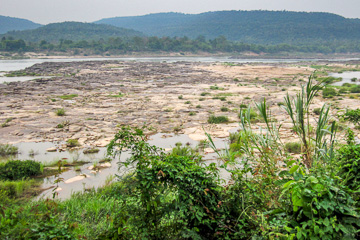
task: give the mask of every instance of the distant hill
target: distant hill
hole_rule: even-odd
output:
[[[39,27],[43,25],[39,24],[38,24],[28,20],[17,18],[4,16],[0,16],[0,35],[9,31],[20,30],[34,29]]]
[[[10,36],[16,39],[22,39],[26,41],[33,42],[37,42],[43,40],[50,42],[59,42],[60,39],[76,41],[85,40],[93,40],[106,39],[110,37],[125,37],[144,36],[141,32],[129,29],[115,27],[110,25],[89,23],[73,22],[64,22],[62,23],[55,23],[46,25],[33,30],[15,31],[7,32],[6,34],[0,35],[1,36],[9,37]]]
[[[148,35],[161,37],[164,36],[177,37],[187,36],[191,38],[195,38],[202,35],[209,39],[213,39],[222,35],[229,40],[263,44],[273,44],[286,43],[295,44],[304,43],[306,44],[315,42],[360,40],[360,19],[348,19],[335,14],[315,12],[316,13],[280,11],[218,11],[198,14],[166,13],[151,14],[142,16],[109,18],[100,20],[94,23],[114,25],[113,26],[130,28],[144,33]]]

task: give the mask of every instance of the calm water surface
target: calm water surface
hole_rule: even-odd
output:
[[[341,86],[345,83],[355,84],[359,85],[360,83],[360,72],[355,72],[351,71],[353,72],[334,73],[328,74],[331,76],[338,78],[342,77],[342,81],[336,82],[331,85],[337,86]],[[351,81],[352,78],[357,78],[358,80],[354,82]]]

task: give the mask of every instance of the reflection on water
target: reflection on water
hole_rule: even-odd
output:
[[[342,81],[336,82],[331,85],[336,86],[341,86],[345,83],[355,84],[359,85],[360,83],[360,72],[345,72],[341,73],[333,73],[329,74],[330,76],[338,78],[342,77]],[[354,78],[357,78],[358,80],[354,82],[353,82],[350,80]]]

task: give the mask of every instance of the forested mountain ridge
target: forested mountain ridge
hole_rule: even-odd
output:
[[[29,20],[18,18],[3,16],[0,15],[0,34],[5,33],[9,31],[20,30],[34,29],[39,27],[43,25],[39,24],[33,22]]]
[[[55,23],[46,25],[33,30],[15,31],[11,31],[6,33],[0,36],[11,37],[17,39],[22,39],[29,42],[38,42],[44,40],[50,42],[59,42],[61,39],[66,40],[78,41],[83,40],[94,40],[107,39],[111,37],[126,37],[143,36],[142,33],[131,29],[127,29],[103,24],[86,23],[76,22],[63,22],[61,23]]]
[[[224,36],[229,40],[249,43],[272,44],[287,43],[294,44],[314,42],[325,42],[331,40],[341,41],[356,40],[360,39],[360,19],[348,19],[335,14],[318,12],[311,13],[305,12],[275,11],[219,11],[197,14],[167,13],[150,14],[142,16],[128,17],[119,17],[102,19],[94,23],[108,24],[113,26],[130,28],[144,33],[150,36],[156,36],[161,37],[165,36],[174,37],[174,36],[195,38],[202,35],[209,39],[213,39],[220,36]]]

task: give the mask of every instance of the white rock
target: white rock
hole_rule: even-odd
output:
[[[69,179],[63,182],[67,184],[70,183],[82,180],[82,179],[90,177],[89,175],[85,174],[84,175],[80,175]]]
[[[52,147],[45,150],[48,152],[56,152],[57,151],[56,147]]]
[[[204,153],[214,153],[215,151],[211,148],[205,148],[204,151]]]
[[[100,167],[108,168],[112,166],[111,163],[107,162],[106,162],[102,164],[100,164]]]

